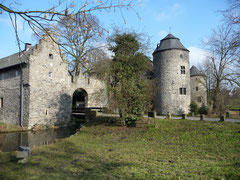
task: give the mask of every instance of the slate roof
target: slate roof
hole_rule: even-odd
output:
[[[184,47],[180,41],[180,39],[176,37],[171,34],[168,34],[165,38],[160,41],[160,44],[158,44],[156,49],[155,50],[153,54],[159,51],[169,50],[174,49],[178,49],[188,51],[190,51]]]
[[[0,70],[11,67],[21,64],[26,64],[28,61],[28,56],[32,51],[34,47],[30,47],[27,51],[23,51],[20,53],[16,53],[9,56],[5,57],[1,59],[0,60]],[[19,56],[20,54],[20,58]]]
[[[197,67],[193,65],[190,70],[190,76],[205,76],[205,74],[200,71],[199,71]]]

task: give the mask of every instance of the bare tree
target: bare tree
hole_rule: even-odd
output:
[[[225,22],[230,25],[240,25],[240,0],[228,0],[228,5],[229,5],[228,9],[227,9],[223,11],[222,11],[224,18]]]
[[[104,29],[100,25],[99,21],[96,17],[89,14],[83,15],[78,14],[73,17],[65,17],[60,21],[56,27],[52,28],[56,35],[59,43],[64,54],[66,55],[69,62],[71,71],[75,76],[79,75],[79,71],[87,71],[91,65],[91,62],[95,60],[100,56],[105,53],[99,48],[104,44],[100,43],[103,35]]]
[[[205,69],[206,75],[208,75],[209,82],[208,87],[211,93],[213,102],[213,111],[216,113],[222,113],[221,102],[221,91],[225,85],[240,86],[239,72],[235,65],[235,63],[239,61],[239,46],[238,41],[235,41],[235,35],[232,30],[229,26],[220,26],[217,30],[213,30],[212,34],[207,40],[204,44],[209,54]]]
[[[68,18],[70,19],[77,15],[85,17],[87,13],[88,14],[92,14],[92,12],[108,11],[112,9],[114,10],[119,9],[121,14],[123,8],[132,9],[134,5],[132,4],[132,0],[85,0],[87,1],[79,0],[64,0],[52,1],[53,5],[47,9],[33,10],[35,9],[22,9],[21,4],[20,6],[20,1],[10,0],[6,1],[4,0],[0,0],[0,15],[4,13],[8,13],[15,31],[15,32],[19,47],[20,49],[20,43],[21,41],[18,35],[17,18],[23,19],[33,31],[37,35],[44,33],[48,36],[54,41],[55,41],[51,34],[46,27],[46,24],[53,26],[60,22],[64,18]]]
[[[223,19],[225,23],[226,24],[231,28],[233,33],[235,37],[233,39],[236,43],[240,44],[240,0],[228,0],[228,8],[222,12],[224,19]],[[240,72],[240,54],[238,60],[235,64],[236,68],[237,66]],[[238,53],[239,55],[240,53],[240,49]]]

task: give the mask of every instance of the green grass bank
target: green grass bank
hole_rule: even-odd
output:
[[[16,152],[8,153],[4,153],[0,152],[0,179],[99,179],[201,179],[240,179],[240,123],[213,122],[181,120],[168,120],[157,120],[157,129],[150,125],[142,124],[136,128],[129,128],[117,126],[101,125],[95,125],[83,127],[78,133],[71,137],[61,140],[54,144],[50,145],[32,148],[32,153],[26,164],[16,164],[15,158]]]

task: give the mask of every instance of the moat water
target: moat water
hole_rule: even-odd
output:
[[[58,129],[51,129],[35,131],[20,132],[6,133],[0,133],[0,152],[6,152],[15,151],[19,149],[19,146],[26,146],[31,147],[45,145],[51,144],[56,142],[57,139],[60,139],[68,137],[76,133],[76,128],[60,128]]]

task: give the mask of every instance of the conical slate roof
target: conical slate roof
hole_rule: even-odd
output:
[[[205,76],[205,74],[200,71],[199,71],[197,67],[193,65],[190,70],[190,76]]]
[[[153,54],[159,51],[169,50],[174,49],[178,49],[188,51],[181,43],[179,39],[179,38],[176,37],[171,34],[168,34],[165,38],[160,41],[160,44],[158,44],[156,49],[155,50]]]

